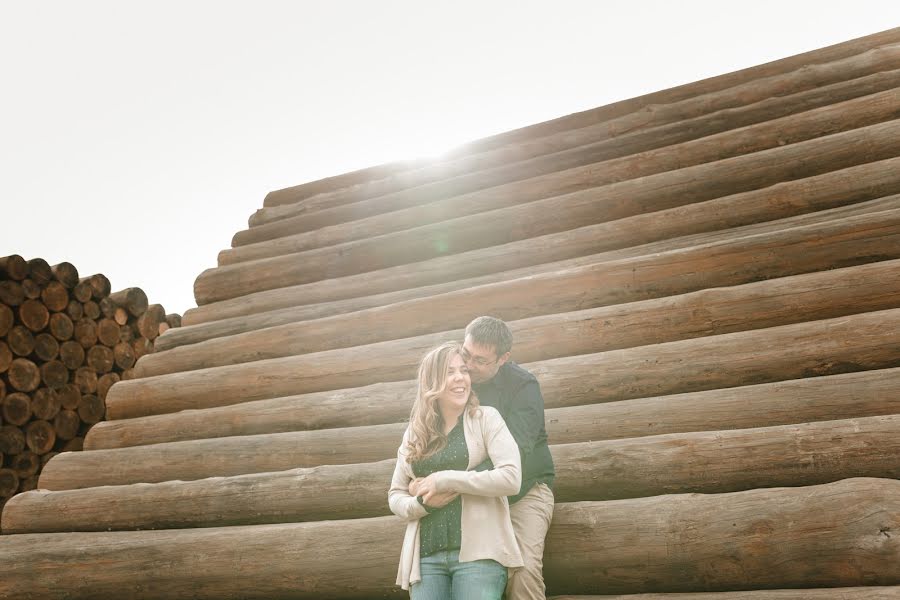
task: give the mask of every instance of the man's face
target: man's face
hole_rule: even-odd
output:
[[[510,358],[510,353],[507,352],[501,356],[497,356],[495,347],[491,345],[484,345],[475,343],[467,334],[463,344],[463,357],[469,370],[472,383],[483,383],[492,379],[497,373],[499,369]]]

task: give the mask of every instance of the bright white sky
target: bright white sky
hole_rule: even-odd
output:
[[[900,26],[900,2],[892,0],[816,1],[526,1],[228,1],[218,0],[137,2],[121,0],[44,1],[0,0],[0,257],[11,253],[73,263],[82,275],[103,272],[117,289],[136,285],[172,313],[194,306],[192,288],[195,277],[209,267],[271,190],[388,161],[433,153],[473,139]]]

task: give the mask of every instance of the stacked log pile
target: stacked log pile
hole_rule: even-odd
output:
[[[639,599],[900,598],[900,447],[900,34],[892,31],[481,140],[441,161],[386,165],[275,192],[194,286],[198,306],[156,340],[156,352],[139,358],[130,380],[118,383],[106,396],[106,417],[86,434],[83,452],[58,454],[45,464],[36,489],[10,499],[2,515],[0,596],[85,598],[124,593],[133,598],[405,598],[393,584],[404,526],[386,508],[387,483],[411,403],[417,359],[440,341],[460,338],[466,322],[483,313],[507,319],[515,335],[514,358],[538,376],[545,396],[547,431],[557,468],[556,509],[544,556],[549,593]]]
[[[80,278],[76,267],[66,262],[51,266],[42,258],[26,260],[18,254],[0,258],[0,508],[13,494],[35,489],[42,467],[57,453],[82,449],[85,435],[97,423],[105,418],[105,399],[110,388],[119,380],[133,378],[135,360],[153,351],[154,341],[160,333],[181,322],[179,314],[166,315],[161,305],[149,305],[145,294],[139,287],[112,292],[108,278],[101,274]]]

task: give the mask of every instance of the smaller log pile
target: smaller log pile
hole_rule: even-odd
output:
[[[132,378],[136,359],[154,350],[154,341],[163,331],[180,325],[180,314],[167,315],[160,304],[149,305],[146,294],[138,287],[112,292],[109,279],[101,273],[82,278],[73,264],[65,262],[52,266],[42,258],[26,260],[17,254],[0,258],[0,511],[9,498],[20,492],[35,489],[40,472],[49,459],[60,452],[81,450],[86,432],[105,417],[105,398],[110,387],[120,380]]]

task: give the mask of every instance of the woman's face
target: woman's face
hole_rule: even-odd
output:
[[[444,390],[438,398],[438,403],[441,408],[452,409],[458,409],[465,406],[469,398],[471,387],[471,382],[468,370],[462,357],[458,354],[454,354],[450,361],[445,383]]]

